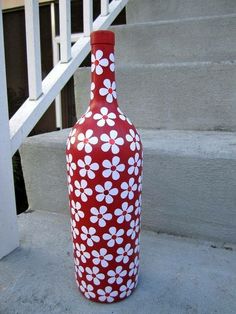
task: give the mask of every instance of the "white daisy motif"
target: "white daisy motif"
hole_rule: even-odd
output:
[[[111,161],[109,160],[104,160],[102,164],[104,168],[106,168],[102,173],[105,178],[112,176],[113,181],[114,180],[118,180],[120,177],[120,173],[118,172],[123,172],[125,169],[125,165],[123,164],[119,164],[120,160],[121,159],[117,156],[114,156]]]
[[[138,190],[139,192],[142,191],[142,176],[143,175],[139,176],[138,181]]]
[[[88,198],[88,196],[91,196],[93,194],[92,189],[88,188],[87,187],[87,181],[83,179],[82,178],[81,182],[77,181],[76,179],[75,184],[76,189],[75,190],[75,194],[77,197],[81,197],[81,199],[83,202],[87,202]]]
[[[121,293],[119,297],[122,298],[127,297],[131,294],[132,290],[134,287],[134,281],[133,283],[131,279],[130,279],[128,280],[126,285],[123,285],[120,287],[120,291]]]
[[[134,208],[133,205],[130,205],[128,208],[128,204],[129,203],[126,202],[122,203],[121,209],[119,208],[116,209],[114,213],[117,217],[118,216],[117,222],[120,224],[124,222],[124,221],[128,221],[127,222],[131,220],[131,216],[130,213],[132,213]]]
[[[72,154],[68,154],[70,155],[66,155],[67,166],[67,170],[70,176],[73,176],[74,172],[76,169],[77,168],[75,163],[73,162],[73,158]]]
[[[113,302],[114,300],[114,296],[115,298],[118,294],[118,291],[112,291],[112,287],[110,286],[106,286],[104,290],[100,289],[99,288],[97,292],[99,296],[99,300],[102,302],[106,302],[105,301],[109,303]]]
[[[76,238],[79,234],[79,231],[76,227],[76,223],[74,219],[71,219],[71,230],[73,238],[76,239]]]
[[[139,155],[137,152],[134,157],[135,158],[131,157],[128,159],[128,163],[130,166],[128,170],[128,172],[131,176],[134,173],[137,177],[139,170],[139,169],[141,165],[141,158],[140,160]]]
[[[100,237],[96,235],[96,229],[92,227],[91,226],[88,230],[87,228],[88,227],[82,226],[81,230],[82,232],[80,236],[82,240],[87,241],[87,245],[90,247],[92,247],[94,244],[94,242],[98,243],[100,239]]]
[[[126,118],[124,114],[118,106],[117,110],[119,113],[119,118],[124,121],[126,120]]]
[[[80,168],[79,173],[81,177],[85,177],[87,175],[90,179],[94,179],[95,177],[95,172],[93,171],[97,171],[99,168],[99,167],[98,163],[92,163],[92,159],[91,156],[87,155],[84,158],[84,160],[79,159],[77,163]]]
[[[134,180],[134,178],[130,178],[129,181],[129,183],[123,182],[121,185],[121,189],[125,190],[121,193],[121,198],[125,199],[128,195],[129,200],[133,199],[134,197],[134,193],[137,189],[137,185]]]
[[[110,53],[109,58],[109,59],[111,62],[109,67],[112,72],[116,71],[115,70],[115,62],[114,64],[115,60],[114,53]]]
[[[68,192],[70,195],[72,191],[73,193],[73,185],[71,183],[71,178],[68,174],[67,178],[68,184]]]
[[[84,270],[83,266],[80,265],[79,260],[77,257],[75,258],[74,259],[75,271],[77,275],[78,273],[79,277],[83,277],[82,276],[84,272]]]
[[[132,220],[130,224],[130,228],[127,232],[127,236],[130,236],[132,240],[133,239],[134,239],[139,230],[139,219],[137,218],[136,220]]]
[[[84,293],[85,297],[89,299],[91,298],[95,298],[95,293],[93,291],[94,289],[92,285],[90,284],[86,285],[85,281],[82,280],[80,287],[80,290]]]
[[[123,270],[122,266],[117,266],[115,270],[116,271],[111,270],[107,272],[107,274],[110,278],[108,280],[109,283],[112,284],[116,282],[117,284],[121,284],[123,282],[123,278],[122,277],[126,276],[127,272],[126,270]]]
[[[69,134],[67,141],[67,150],[69,150],[71,146],[72,143],[72,146],[75,142],[76,137],[75,139],[75,137],[76,129],[72,129]]]
[[[117,110],[119,113],[119,118],[124,121],[126,120],[130,125],[132,125],[131,121],[127,118],[129,117],[126,117],[124,113],[123,113],[119,107],[118,106]]]
[[[134,252],[137,253],[141,252],[140,251],[140,243],[139,245],[140,241],[140,236],[136,238],[135,243],[135,248]]]
[[[105,227],[106,225],[106,220],[111,220],[112,218],[112,214],[108,213],[105,212],[107,212],[107,208],[106,206],[102,206],[98,209],[94,207],[91,208],[90,211],[93,216],[90,217],[90,221],[93,223],[99,223],[97,224],[101,227]]]
[[[87,271],[86,279],[89,281],[94,281],[92,282],[96,285],[99,285],[100,284],[100,280],[103,280],[105,277],[105,275],[101,273],[99,273],[99,268],[95,266],[92,268],[86,267],[86,273]]]
[[[90,253],[88,252],[86,252],[86,248],[84,244],[80,244],[76,243],[76,254],[79,259],[82,259],[80,260],[84,263],[86,263],[86,260],[90,258]]]
[[[75,202],[73,199],[71,202],[71,214],[74,215],[76,221],[80,221],[80,218],[84,218],[84,212],[80,210],[81,208],[81,204],[79,202]]]
[[[94,98],[95,83],[93,81],[91,84],[90,98],[92,101]]]
[[[87,111],[82,115],[78,122],[79,125],[83,124],[86,118],[87,118],[91,117],[92,113],[90,110],[90,107],[88,107]]]
[[[124,142],[123,138],[119,137],[117,139],[118,132],[114,130],[112,130],[111,132],[110,130],[110,135],[104,134],[102,134],[100,138],[101,140],[101,141],[105,142],[101,147],[104,152],[108,152],[111,148],[112,153],[114,154],[118,154],[120,150],[119,146],[124,144]]]
[[[136,207],[135,211],[135,215],[140,215],[141,211],[141,194],[140,196],[135,202],[135,207]]]
[[[112,103],[114,101],[112,100],[117,98],[116,89],[116,85],[115,81],[111,82],[109,79],[105,79],[103,82],[103,83],[105,87],[99,89],[99,94],[102,96],[106,96],[106,100],[108,103]]]
[[[116,117],[115,113],[112,112],[108,113],[108,109],[105,107],[103,107],[100,109],[100,113],[96,113],[93,117],[94,120],[98,120],[97,123],[97,124],[99,127],[103,127],[106,123],[109,126],[113,126],[115,125],[115,121],[114,120]]]
[[[94,72],[94,69],[97,75],[101,75],[103,72],[103,67],[107,67],[108,65],[108,59],[104,58],[102,58],[103,56],[103,52],[101,50],[97,50],[96,53],[91,55],[91,60],[92,64],[91,67],[91,71]]]
[[[119,263],[122,262],[125,264],[128,263],[128,262],[130,258],[129,258],[133,253],[133,248],[132,248],[130,243],[129,243],[127,244],[126,244],[125,248],[121,247],[117,249],[117,253],[118,255],[115,260]]]
[[[112,188],[112,182],[110,181],[106,181],[104,185],[104,187],[101,185],[96,185],[95,189],[98,194],[96,195],[96,199],[98,202],[102,202],[105,198],[105,202],[108,204],[110,204],[114,201],[113,196],[117,195],[118,193],[118,189],[116,188]]]
[[[103,235],[103,239],[109,242],[107,242],[108,247],[112,247],[116,244],[114,243],[121,244],[123,242],[123,238],[122,237],[124,234],[124,230],[122,229],[117,230],[116,227],[110,227],[109,229],[109,233],[104,233]]]
[[[77,149],[80,151],[84,149],[86,153],[91,153],[92,149],[92,145],[94,145],[98,143],[98,138],[94,136],[91,135],[93,135],[93,131],[90,129],[88,130],[87,130],[85,134],[81,133],[78,136],[78,140],[79,142],[77,146]]]
[[[96,265],[102,264],[100,265],[105,268],[108,266],[108,262],[112,260],[113,259],[113,255],[111,254],[107,254],[107,249],[103,248],[102,247],[99,251],[93,250],[92,252],[93,258],[93,263]]]
[[[140,150],[140,138],[138,134],[136,132],[136,135],[133,129],[130,129],[129,132],[130,133],[126,135],[126,139],[128,142],[132,142],[130,144],[130,149],[133,151],[135,151],[135,149]]]
[[[136,276],[135,277],[135,289],[137,287],[139,275],[139,269],[138,272]]]
[[[129,276],[132,276],[137,274],[139,265],[139,260],[137,256],[136,255],[134,262],[130,263],[129,267],[130,271],[129,272]]]

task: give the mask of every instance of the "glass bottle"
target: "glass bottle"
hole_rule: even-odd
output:
[[[71,215],[71,225],[74,253],[75,272],[77,285],[85,297],[93,301],[108,303],[119,301],[129,296],[135,288],[138,282],[141,202],[143,156],[140,136],[134,126],[118,107],[115,78],[114,44],[115,40],[114,33],[110,31],[96,31],[91,34],[91,89],[90,96],[91,100],[87,110],[72,129],[68,138],[66,154],[67,164],[68,186]]]

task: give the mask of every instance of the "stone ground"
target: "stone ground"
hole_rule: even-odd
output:
[[[139,284],[134,293],[127,299],[119,303],[106,305],[93,303],[85,299],[78,291],[74,280],[71,239],[70,234],[69,219],[67,215],[41,211],[35,212],[30,211],[18,216],[21,240],[21,246],[11,254],[0,261],[0,314],[38,314],[45,313],[49,314],[60,313],[92,314],[119,313],[126,314],[138,313],[149,314],[153,313],[168,314],[211,314],[215,313],[226,314],[236,314],[236,247],[229,244],[205,242],[146,231],[142,231],[141,272]]]

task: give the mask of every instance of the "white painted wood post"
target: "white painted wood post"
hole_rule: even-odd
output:
[[[61,51],[60,59],[62,63],[67,63],[71,58],[71,14],[70,1],[66,0],[59,0],[59,5],[60,25],[60,53]]]
[[[55,4],[53,3],[50,4],[51,22],[51,31],[52,41],[53,61],[54,68],[59,61],[59,55],[60,53],[59,48],[60,50],[59,45],[56,40],[56,34],[55,15]],[[61,97],[61,93],[60,93],[56,96],[55,101],[55,110],[56,124],[56,128],[58,129],[62,129],[62,110]]]
[[[101,0],[101,16],[107,16],[109,13],[109,0]]]
[[[41,62],[40,40],[39,17],[39,7],[38,0],[25,0],[25,11],[26,33],[27,55],[28,78],[29,92],[29,100],[37,100],[41,96],[42,92],[42,85]]]
[[[0,4],[0,77],[0,146],[1,150],[0,161],[0,259],[8,254],[19,246],[19,238],[17,222],[15,198],[12,163],[10,140],[9,123],[8,109],[7,90],[6,82],[5,59],[4,49],[3,30],[1,2]]]
[[[83,32],[85,37],[90,36],[91,33],[93,29],[93,4],[92,0],[83,0]]]

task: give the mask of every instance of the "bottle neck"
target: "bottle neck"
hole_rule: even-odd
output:
[[[114,45],[108,44],[99,44],[95,45],[92,45],[91,58],[91,99],[90,106],[91,108],[98,105],[100,102],[103,106],[105,102],[107,106],[117,106],[116,84],[115,81],[115,70],[114,49]]]

